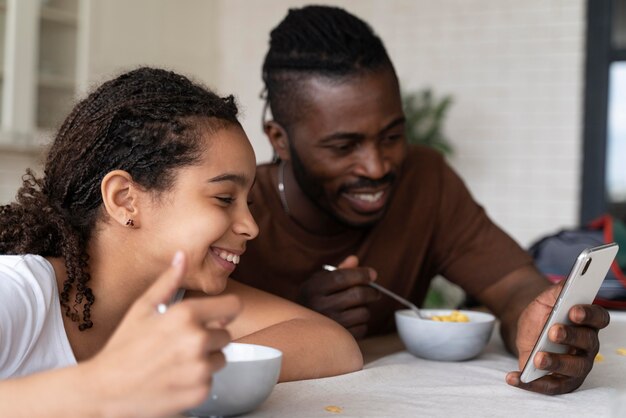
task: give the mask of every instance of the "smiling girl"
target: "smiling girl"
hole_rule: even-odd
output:
[[[258,234],[258,228],[248,209],[248,194],[255,180],[255,153],[236,118],[237,110],[232,97],[221,98],[177,73],[142,67],[105,83],[78,104],[64,122],[50,148],[41,179],[28,170],[15,203],[0,207],[0,377],[0,416],[134,416],[166,416],[199,404],[209,393],[212,375],[225,364],[221,348],[232,340],[273,346],[284,352],[281,381],[329,376],[357,370],[362,366],[362,357],[352,337],[334,322],[307,309],[228,279],[245,253],[246,243]],[[163,310],[179,289],[187,291],[186,299]]]

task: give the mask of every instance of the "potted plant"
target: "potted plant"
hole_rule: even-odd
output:
[[[403,104],[406,121],[406,130],[407,138],[409,143],[426,145],[436,149],[446,155],[452,154],[453,149],[443,132],[443,124],[448,111],[452,103],[452,98],[448,95],[441,98],[436,98],[429,87],[418,91],[403,94]]]

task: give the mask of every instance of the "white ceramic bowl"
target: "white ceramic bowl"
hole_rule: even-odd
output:
[[[211,393],[202,404],[186,412],[186,415],[201,417],[217,417],[238,415],[254,410],[264,402],[270,394],[278,380],[282,359],[282,352],[273,348],[260,345],[237,343],[231,343],[223,349],[226,359],[226,366],[214,375]]]
[[[404,344],[409,352],[416,356],[430,360],[449,361],[458,361],[470,359],[481,353],[489,340],[494,327],[495,317],[488,313],[462,310],[461,312],[469,317],[469,322],[443,322],[421,319],[410,309],[395,311],[395,320],[399,335]],[[435,315],[448,315],[453,311],[449,309],[421,309],[422,313],[429,317]]]

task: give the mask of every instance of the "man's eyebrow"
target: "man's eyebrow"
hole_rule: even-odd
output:
[[[380,134],[383,134],[399,125],[403,124],[407,121],[406,120],[404,116],[401,116],[391,122],[380,131]]]
[[[219,175],[208,180],[210,183],[229,182],[227,181],[233,182],[238,185],[243,187],[250,183],[248,179],[244,174],[234,173],[225,173],[220,175]]]
[[[361,133],[351,132],[336,132],[324,137],[320,141],[321,143],[330,142],[334,140],[341,139],[345,140],[358,141],[365,139],[365,135]],[[406,120],[404,116],[401,116],[391,122],[381,129],[378,135],[383,135],[388,131],[398,126],[399,125],[404,124]]]
[[[342,140],[361,141],[366,137],[363,134],[354,132],[336,132],[322,138],[320,141],[323,145],[323,143],[331,142],[335,140]]]

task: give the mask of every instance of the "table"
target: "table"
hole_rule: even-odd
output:
[[[622,417],[626,416],[626,357],[615,352],[619,348],[626,348],[626,312],[611,312],[612,321],[608,328],[600,332],[601,350],[604,360],[596,363],[581,388],[572,393],[558,396],[548,396],[524,391],[507,385],[504,380],[506,372],[517,369],[517,359],[507,353],[496,330],[484,352],[477,358],[463,362],[437,362],[417,358],[406,352],[397,340],[389,337],[362,342],[362,346],[367,362],[362,371],[335,377],[278,384],[266,402],[257,410],[241,417],[296,417],[300,418],[315,417],[487,417]],[[325,407],[339,407],[341,412],[328,412]],[[385,349],[401,351],[385,355]]]

